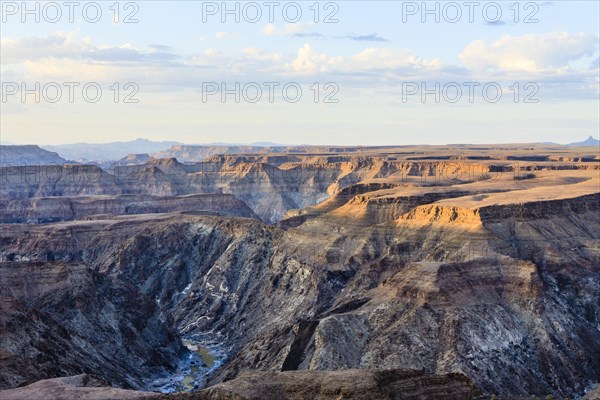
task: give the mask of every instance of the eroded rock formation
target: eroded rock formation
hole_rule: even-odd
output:
[[[597,163],[534,165],[523,179],[512,163],[488,165],[481,176],[459,179],[460,171],[474,164],[424,160],[417,163],[358,155],[305,156],[301,155],[217,156],[207,162],[189,166],[167,158],[131,168],[125,175],[152,177],[129,185],[114,185],[114,176],[101,171],[101,179],[92,186],[31,184],[8,179],[5,201],[40,201],[31,198],[54,189],[63,194],[121,194],[123,190],[162,191],[179,195],[184,190],[207,192],[221,190],[242,201],[264,220],[178,211],[182,205],[149,213],[82,220],[40,224],[2,224],[0,259],[3,293],[0,382],[5,389],[33,379],[94,372],[111,384],[144,389],[144,378],[172,367],[181,349],[180,336],[208,335],[226,350],[226,358],[209,376],[207,395],[232,396],[233,385],[220,382],[238,378],[239,396],[255,396],[261,380],[274,386],[261,386],[294,394],[296,382],[310,391],[317,388],[311,382],[342,382],[353,381],[357,393],[377,379],[377,372],[357,377],[314,372],[411,368],[437,377],[421,388],[465,388],[443,379],[465,375],[485,393],[507,396],[527,395],[567,397],[582,393],[599,379],[600,367],[600,195]],[[269,371],[262,374],[240,375],[247,370]],[[152,353],[158,348],[171,349],[159,355]],[[83,358],[92,346],[94,357]],[[52,332],[48,339],[37,332]],[[290,184],[284,176],[297,176]]]

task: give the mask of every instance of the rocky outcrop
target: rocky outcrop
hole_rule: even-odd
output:
[[[543,201],[532,201],[521,204],[507,204],[483,206],[479,208],[472,208],[432,204],[416,207],[397,218],[398,222],[413,221],[425,225],[436,223],[441,224],[458,224],[478,226],[497,224],[504,224],[508,220],[515,221],[547,219],[553,217],[575,214],[594,213],[600,211],[600,193],[565,199],[559,199]],[[450,198],[459,196],[446,195],[437,198]]]
[[[581,196],[573,198],[542,201],[532,201],[522,204],[508,204],[487,206],[480,209],[480,213],[482,220],[485,224],[497,223],[501,223],[507,218],[522,220],[531,220],[548,218],[555,216],[569,215],[573,213],[580,214],[600,211],[600,192],[593,194]]]
[[[582,399],[583,400],[595,400],[600,399],[600,385],[597,384],[597,385],[588,392]]]

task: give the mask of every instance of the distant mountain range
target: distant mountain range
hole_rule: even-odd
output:
[[[577,147],[584,146],[591,146],[600,147],[600,140],[595,139],[593,136],[589,136],[588,139],[585,140],[581,142],[576,142],[567,144],[567,146]]]
[[[133,154],[151,154],[166,151],[174,146],[181,146],[185,144],[174,141],[165,141],[157,142],[141,138],[132,141],[122,142],[114,142],[98,144],[90,143],[81,143],[58,145],[41,145],[40,147],[47,150],[56,152],[65,159],[81,162],[91,161],[96,162],[103,162],[119,160]],[[286,145],[268,142],[257,142],[249,144],[211,143],[199,145],[195,145],[195,147],[227,147],[234,148],[238,146],[245,146],[258,148],[267,147],[282,147]]]
[[[99,144],[82,143],[59,145],[42,145],[41,148],[51,151],[57,152],[61,157],[79,162],[86,161],[92,161],[101,162],[118,160],[132,153],[151,153],[169,148],[174,145],[179,145],[179,142],[171,141],[156,142],[141,138],[132,141],[124,142],[115,142]]]
[[[71,161],[87,163],[96,163],[104,167],[111,165],[116,161],[116,165],[127,165],[138,164],[144,159],[174,157],[183,162],[198,162],[216,154],[224,154],[265,153],[296,152],[310,148],[314,150],[322,147],[324,151],[336,151],[328,146],[296,146],[267,142],[256,142],[248,144],[220,143],[211,143],[195,145],[189,145],[174,141],[164,141],[158,142],[140,138],[132,141],[103,143],[81,143],[58,145],[39,145],[40,150],[46,150],[54,154],[39,153],[31,147],[3,141],[2,146],[4,155],[2,157],[5,163],[10,159],[10,163],[15,162],[20,156],[15,153],[17,149],[10,149],[11,146],[22,147],[25,151],[20,161],[36,159],[51,163],[57,163],[62,159]],[[590,135],[586,140],[563,145],[551,142],[539,143],[545,145],[577,147],[600,147],[600,141]]]

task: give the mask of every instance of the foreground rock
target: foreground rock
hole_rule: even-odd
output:
[[[157,395],[153,393],[112,388],[107,383],[89,375],[82,375],[44,380],[19,388],[0,392],[0,397],[4,400],[86,400],[139,399],[144,398],[150,400],[336,400],[340,399],[357,400],[436,400],[469,400],[481,393],[464,375],[458,374],[431,375],[415,370],[345,370],[341,371],[304,371],[270,372],[258,371],[244,372],[237,378],[194,393],[165,395]]]
[[[465,376],[460,374],[429,375],[416,370],[345,370],[333,372],[313,371],[265,372],[244,372],[236,379],[219,384],[200,392],[212,400],[325,400],[349,399],[358,400],[386,399],[403,400],[431,399],[458,400],[472,400],[479,392]]]
[[[155,393],[120,389],[111,387],[105,382],[95,377],[85,374],[67,377],[42,380],[26,386],[10,390],[0,391],[0,397],[4,400],[94,400],[128,400],[145,398],[155,395]]]

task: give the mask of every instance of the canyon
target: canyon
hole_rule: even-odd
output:
[[[155,396],[156,382],[173,378],[191,351],[185,341],[197,343],[198,352],[211,352],[214,363],[203,356],[205,373],[191,394],[164,394],[162,398],[234,399],[275,398],[446,398],[467,399],[479,396],[579,398],[600,382],[600,155],[595,148],[541,145],[448,146],[271,148],[226,154],[206,150],[197,161],[189,149],[174,146],[173,151],[189,151],[187,159],[140,157],[103,169],[94,164],[12,165],[0,167],[0,334],[0,397],[19,398],[33,392],[40,396],[59,386],[74,398],[84,392],[100,396],[143,398]]]

